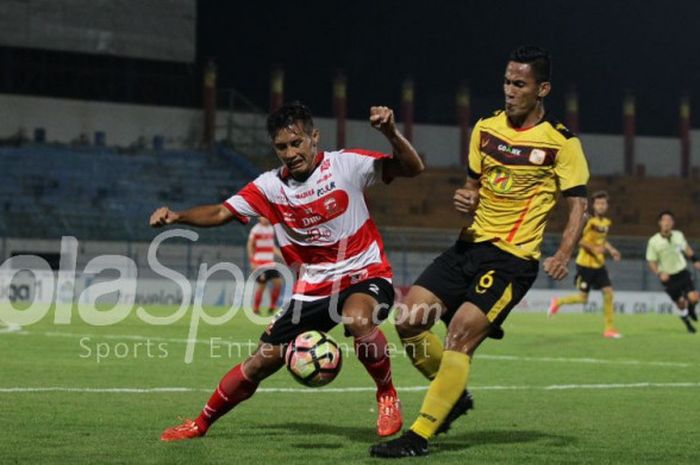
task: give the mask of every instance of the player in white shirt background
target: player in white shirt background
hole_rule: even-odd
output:
[[[252,217],[264,216],[272,223],[281,252],[288,266],[298,271],[291,301],[262,334],[257,352],[226,374],[198,417],[168,429],[161,436],[161,440],[170,441],[204,436],[212,423],[254,393],[260,382],[281,368],[285,345],[302,332],[310,330],[328,331],[342,320],[347,335],[353,337],[357,356],[377,385],[376,397],[378,405],[377,433],[386,437],[400,431],[402,424],[400,404],[391,376],[391,365],[385,336],[378,326],[388,315],[394,299],[391,267],[385,255],[381,236],[370,217],[364,196],[364,190],[380,180],[386,183],[397,177],[412,177],[422,173],[424,166],[416,151],[396,126],[393,110],[383,106],[371,107],[369,123],[387,138],[393,150],[393,156],[378,152],[356,149],[324,152],[318,150],[320,134],[307,107],[296,102],[284,105],[268,116],[268,132],[282,167],[264,173],[222,204],[204,205],[177,213],[163,206],[151,214],[150,225],[156,227],[177,223],[205,227],[226,224],[234,219],[245,224]]]
[[[246,246],[251,272],[256,273],[256,281],[253,300],[253,313],[259,314],[264,292],[270,283],[271,285],[268,313],[274,312],[277,308],[283,282],[280,272],[273,267],[275,263],[275,257],[282,258],[281,252],[275,245],[275,232],[269,220],[264,217],[258,217],[258,223],[250,230]]]

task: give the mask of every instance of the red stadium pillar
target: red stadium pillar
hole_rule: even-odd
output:
[[[635,105],[635,96],[628,92],[625,97],[623,107],[624,142],[624,167],[626,175],[632,175],[634,172],[635,156],[635,146],[634,142],[636,129],[635,124],[635,116],[636,112]]]
[[[216,93],[217,67],[212,59],[207,64],[204,72],[203,81],[203,128],[201,145],[204,149],[209,150],[213,148],[215,143],[216,105]]]
[[[457,90],[456,101],[457,119],[460,136],[459,141],[460,139],[459,157],[460,165],[464,167],[468,166],[469,140],[470,134],[469,130],[470,110],[470,93],[469,88],[466,82],[462,82]]]
[[[334,112],[336,119],[337,126],[336,131],[336,148],[340,149],[345,147],[346,131],[347,105],[347,81],[345,75],[339,71],[334,80],[333,89],[333,94],[334,98],[333,102]]]
[[[406,79],[403,84],[402,91],[402,108],[401,117],[403,124],[403,133],[408,141],[412,141],[413,131],[414,109],[414,84],[412,79]]]
[[[282,106],[284,97],[284,70],[280,67],[274,67],[271,73],[270,94],[270,112],[273,112]]]
[[[686,94],[682,96],[680,104],[680,114],[679,114],[681,150],[681,177],[686,178],[690,178],[690,156],[691,152],[690,133],[691,124],[690,121],[690,101],[689,96]]]
[[[566,96],[566,122],[568,129],[574,133],[578,134],[579,130],[579,111],[578,96],[576,87],[572,85],[569,91]]]

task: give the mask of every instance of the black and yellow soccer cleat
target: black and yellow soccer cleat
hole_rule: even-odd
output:
[[[369,452],[371,457],[388,458],[401,458],[408,457],[423,456],[428,454],[428,441],[412,431],[408,430],[399,437],[389,441],[376,444],[370,447]]]

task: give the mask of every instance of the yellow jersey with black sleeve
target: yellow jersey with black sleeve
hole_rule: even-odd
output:
[[[522,130],[511,127],[505,112],[499,111],[494,116],[480,120],[474,127],[471,137],[469,155],[469,176],[480,181],[479,200],[472,225],[463,229],[459,239],[468,242],[491,242],[502,250],[524,259],[538,260],[541,255],[540,249],[549,213],[555,205],[559,192],[571,197],[587,197],[586,187],[589,177],[588,165],[579,139],[562,124],[548,114],[535,126]]]
[[[602,246],[606,245],[608,232],[612,223],[610,218],[593,216],[587,221],[582,234],[581,242],[595,246]],[[601,268],[605,265],[605,253],[597,253],[593,254],[583,247],[580,246],[576,261],[576,265],[596,269]]]

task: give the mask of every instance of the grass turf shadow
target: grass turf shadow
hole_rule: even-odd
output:
[[[568,436],[551,434],[539,431],[529,430],[488,430],[484,431],[475,431],[457,434],[448,434],[439,436],[431,442],[431,448],[434,452],[462,450],[476,445],[509,444],[544,441],[550,446],[561,447],[574,443],[575,438]],[[381,441],[373,428],[365,428],[313,423],[295,422],[290,422],[265,426],[264,430],[284,431],[292,434],[325,435],[331,435],[341,437],[350,441],[364,443],[369,445]]]
[[[457,434],[448,434],[440,436],[430,443],[434,452],[461,450],[477,445],[497,445],[533,442],[546,442],[548,446],[559,447],[563,447],[575,442],[575,438],[568,436],[552,434],[544,432],[531,430],[486,430],[482,431],[474,431]]]

